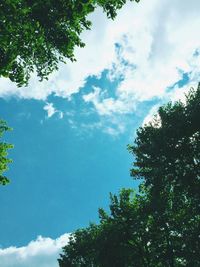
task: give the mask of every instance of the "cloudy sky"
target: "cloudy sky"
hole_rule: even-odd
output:
[[[0,267],[57,267],[56,260],[62,246],[67,243],[69,233],[78,228],[87,226],[89,222],[98,222],[98,207],[107,208],[109,201],[109,192],[117,193],[121,187],[137,187],[138,183],[129,177],[129,170],[134,159],[126,150],[127,144],[133,142],[136,130],[139,126],[148,121],[160,105],[170,100],[183,99],[184,94],[191,86],[196,87],[199,81],[200,59],[200,37],[199,32],[200,18],[199,14],[200,6],[199,0],[141,0],[140,4],[129,3],[119,12],[115,21],[108,20],[100,9],[90,16],[93,23],[92,30],[83,33],[82,37],[86,44],[85,48],[76,50],[77,63],[61,64],[59,70],[51,75],[49,80],[41,83],[33,76],[28,87],[18,88],[7,79],[0,78],[0,115],[14,130],[6,135],[6,141],[14,144],[15,148],[9,153],[13,161],[7,174],[12,181],[8,187],[0,187],[1,214],[0,227]]]

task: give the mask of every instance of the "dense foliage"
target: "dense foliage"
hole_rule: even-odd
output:
[[[126,0],[48,0],[44,1],[38,0],[0,0],[0,76],[9,77],[12,81],[16,82],[18,86],[27,85],[31,72],[36,71],[40,79],[46,79],[50,73],[58,68],[58,61],[64,62],[66,58],[72,61],[75,61],[74,50],[75,46],[82,47],[85,45],[80,38],[81,32],[85,29],[90,29],[91,23],[87,18],[88,14],[94,11],[97,6],[101,7],[106,13],[108,17],[114,19],[118,11],[126,2]],[[139,2],[139,0],[134,1]]]
[[[5,184],[9,183],[9,179],[5,176],[4,177],[4,173],[8,168],[8,164],[13,161],[9,159],[8,160],[7,155],[8,154],[7,150],[13,147],[12,145],[2,141],[1,143],[0,141],[0,185],[7,185]],[[0,139],[2,138],[4,133],[9,130],[11,130],[12,129],[8,127],[5,121],[1,120],[0,121]]]
[[[191,267],[200,267],[200,261],[200,163],[200,86],[195,90],[191,89],[186,99],[186,103],[178,102],[168,104],[159,108],[157,116],[148,124],[138,129],[135,144],[129,147],[130,152],[134,154],[135,160],[131,174],[135,179],[142,179],[138,194],[129,189],[123,189],[119,196],[111,195],[110,214],[103,210],[99,209],[100,221],[98,225],[92,224],[88,228],[79,230],[72,234],[69,242],[64,248],[59,260],[60,267],[178,267],[186,266]]]

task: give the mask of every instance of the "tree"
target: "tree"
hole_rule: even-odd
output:
[[[36,71],[38,76],[41,80],[46,79],[51,72],[58,69],[58,62],[68,60],[75,61],[74,50],[75,46],[84,47],[85,44],[81,41],[80,36],[81,32],[85,29],[90,29],[92,23],[87,18],[88,14],[94,11],[96,7],[100,6],[110,19],[114,19],[117,14],[117,10],[121,8],[126,2],[126,0],[48,0],[44,1],[38,0],[1,0],[0,6],[0,76],[7,77],[12,81],[17,83],[18,86],[27,85],[31,73]],[[134,1],[139,2],[139,0]]]
[[[134,166],[131,173],[134,178],[142,178],[146,193],[149,195],[149,212],[152,216],[153,221],[152,225],[155,225],[157,239],[154,238],[151,242],[151,246],[157,247],[156,252],[162,262],[163,266],[200,266],[200,259],[199,255],[200,243],[200,238],[199,234],[200,228],[200,197],[199,193],[200,187],[200,83],[197,90],[191,89],[189,94],[187,95],[185,104],[179,101],[174,104],[170,103],[159,108],[157,115],[151,123],[139,128],[137,132],[137,137],[134,145],[128,148],[135,156]],[[160,252],[157,244],[162,244],[162,248]]]
[[[146,230],[147,218],[141,211],[143,201],[141,196],[137,196],[131,189],[122,189],[119,196],[110,194],[111,205],[110,203],[110,214],[106,213],[103,209],[99,209],[100,225],[91,224],[89,227],[75,231],[71,236],[69,243],[63,249],[63,254],[60,255],[59,263],[60,267],[109,267],[113,266],[118,267],[127,267],[131,266],[138,267],[144,266],[149,267],[148,262],[147,243],[148,238],[145,236],[148,234]]]
[[[103,209],[99,209],[100,221],[99,225],[91,225],[85,229],[79,230],[72,234],[70,241],[64,248],[59,261],[60,267],[81,267],[85,266],[100,267],[200,267],[200,261],[199,253],[200,249],[200,163],[200,84],[196,90],[192,89],[186,99],[186,104],[180,101],[168,104],[159,108],[158,113],[150,123],[138,129],[134,145],[129,145],[129,151],[134,154],[135,160],[131,174],[135,179],[142,179],[138,194],[129,189],[123,189],[119,196],[111,195],[110,213],[106,213]]]
[[[4,173],[8,168],[8,164],[12,162],[12,160],[7,158],[7,154],[8,154],[7,150],[13,148],[13,145],[9,144],[5,142],[0,142],[0,185],[7,185],[5,184],[9,183],[9,179],[5,176],[3,175]],[[1,120],[0,121],[0,138],[2,138],[4,133],[5,132],[10,130],[12,129],[8,127],[5,121]]]

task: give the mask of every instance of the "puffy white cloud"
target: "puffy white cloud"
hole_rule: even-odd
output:
[[[49,81],[45,81],[41,83],[37,82],[37,77],[33,77],[28,88],[18,88],[6,79],[0,79],[0,96],[4,97],[14,95],[24,98],[46,99],[53,92],[58,96],[69,98],[75,93],[79,92],[80,88],[84,86],[87,78],[92,75],[100,76],[105,69],[109,70],[107,78],[111,80],[121,80],[115,90],[114,96],[110,96],[106,93],[106,88],[96,88],[91,92],[86,94],[82,99],[87,103],[92,103],[99,116],[108,117],[119,116],[133,112],[137,109],[137,104],[143,101],[150,100],[156,97],[164,100],[175,99],[180,96],[192,85],[196,86],[199,79],[200,69],[200,37],[199,33],[200,17],[198,13],[200,6],[199,0],[174,0],[172,3],[167,0],[142,0],[139,4],[133,3],[126,4],[118,13],[117,18],[113,21],[107,19],[100,9],[93,13],[90,17],[93,22],[92,30],[86,31],[81,35],[86,44],[86,47],[75,51],[77,62],[64,64],[60,64],[59,71],[54,73],[50,76]],[[183,73],[188,73],[189,80],[187,81],[188,86],[181,87],[176,83],[183,78]],[[52,107],[48,104],[49,116],[53,112]],[[116,43],[118,47],[116,50]]]
[[[118,42],[120,47],[118,57],[113,58],[113,63],[111,68],[109,69],[110,79],[117,79],[120,75],[124,78],[116,89],[116,98],[103,97],[104,87],[101,91],[96,89],[91,93],[84,97],[85,102],[92,102],[97,111],[101,115],[115,113],[119,114],[133,112],[137,103],[143,101],[152,99],[156,97],[167,100],[172,99],[176,99],[182,95],[192,86],[196,86],[199,78],[200,70],[200,58],[199,54],[200,38],[198,31],[200,20],[198,13],[200,6],[200,2],[196,0],[188,1],[175,0],[171,4],[166,0],[163,1],[153,0],[151,1],[143,1],[138,5],[132,8],[129,4],[120,12],[118,18],[112,23],[108,23],[106,30],[109,34],[108,40],[112,42]],[[183,73],[188,73],[189,78],[188,85],[180,88],[176,83],[183,78]],[[171,86],[171,93],[166,92]]]
[[[124,76],[116,89],[116,94],[115,98],[108,98],[104,93],[104,89],[96,89],[84,97],[85,102],[92,102],[98,113],[102,115],[129,113],[135,111],[137,103],[142,101],[151,100],[156,97],[167,101],[173,99],[183,98],[184,94],[192,86],[196,87],[199,80],[200,68],[200,55],[199,57],[200,38],[198,31],[200,23],[200,19],[198,15],[198,10],[200,7],[200,2],[196,0],[189,1],[184,1],[176,0],[170,3],[166,0],[162,1],[157,0],[147,1],[144,0],[132,10],[129,4],[120,12],[118,18],[112,24],[108,24],[107,30],[110,34],[108,40],[117,41],[120,48],[118,52],[120,54],[114,60],[108,76],[112,80],[116,79],[120,76]],[[179,87],[177,82],[183,79],[183,73],[187,73],[189,78],[188,85]],[[169,94],[167,89],[171,89]]]
[[[36,240],[32,241],[26,246],[17,248],[18,247],[11,247],[3,249],[0,249],[0,267],[48,267],[58,267],[57,259],[59,256],[60,251],[61,253],[61,248],[66,245],[69,239],[69,234],[65,234],[54,240],[50,238],[47,238],[39,236]]]
[[[198,59],[194,55],[195,51],[200,47],[200,37],[198,34],[200,19],[197,11],[200,6],[200,2],[194,0],[189,2],[177,0],[170,4],[168,1],[163,1],[154,0],[150,1],[142,1],[143,5],[140,10],[136,9],[132,19],[134,22],[134,18],[141,18],[137,26],[127,29],[125,42],[121,42],[123,57],[128,63],[134,65],[134,68],[129,68],[124,74],[124,79],[117,89],[118,98],[131,98],[136,101],[142,101],[151,99],[156,96],[163,97],[166,93],[166,88],[174,85],[178,80],[182,79],[182,73],[186,72],[190,73],[190,78],[194,77],[198,78],[199,69],[194,62]],[[131,23],[127,24],[131,27]],[[143,7],[144,11],[142,12]]]

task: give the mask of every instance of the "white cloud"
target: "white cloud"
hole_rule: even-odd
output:
[[[64,116],[64,113],[61,111],[59,111],[59,117],[61,120]]]
[[[148,2],[144,0],[134,10],[128,11],[129,5],[126,6],[119,15],[117,20],[112,25],[112,30],[115,37],[113,40],[118,40],[120,46],[120,57],[116,59],[110,70],[110,75],[112,80],[118,78],[119,74],[123,75],[123,80],[116,90],[116,99],[99,97],[103,95],[98,89],[84,97],[84,101],[91,101],[100,115],[119,113],[117,114],[133,112],[136,108],[136,104],[142,101],[151,100],[155,97],[168,101],[170,99],[174,100],[184,95],[192,85],[196,87],[199,80],[200,68],[200,56],[194,51],[198,51],[200,46],[200,36],[198,33],[200,22],[200,18],[197,13],[200,7],[200,2],[196,0],[190,1],[183,1],[177,0],[170,4],[167,0],[162,1],[154,0]],[[188,85],[180,88],[175,84],[182,79],[183,73],[188,73],[189,79]],[[166,91],[171,86],[171,93]],[[122,59],[126,62],[123,64]]]
[[[130,98],[134,101],[140,101],[149,100],[155,97],[165,97],[167,88],[174,85],[177,81],[181,79],[183,72],[191,72],[190,77],[194,76],[198,79],[199,68],[195,66],[194,61],[198,59],[193,55],[195,51],[200,45],[200,37],[198,34],[200,19],[197,11],[200,6],[200,1],[183,1],[177,0],[170,4],[168,1],[161,1],[154,0],[146,2],[142,1],[144,5],[140,7],[145,9],[144,13],[141,10],[135,13],[136,18],[140,17],[142,19],[137,26],[127,30],[127,37],[125,41],[121,43],[123,47],[123,58],[136,67],[130,68],[124,73],[124,79],[117,89],[117,94],[120,99],[125,99]],[[134,13],[133,18],[134,21]]]
[[[53,103],[49,103],[47,102],[45,106],[43,108],[46,112],[47,110],[47,114],[48,118],[52,117],[57,111],[53,105]]]
[[[64,113],[62,111],[58,110],[54,107],[53,103],[46,102],[46,104],[43,108],[47,113],[47,118],[51,118],[56,112],[58,115],[59,119],[63,119],[64,115]]]
[[[124,114],[129,113],[134,110],[132,103],[129,102],[127,98],[125,101],[120,100],[122,99],[117,99],[110,97],[105,97],[106,93],[107,92],[102,90],[98,87],[93,87],[94,91],[90,93],[83,96],[84,101],[87,102],[91,102],[95,107],[99,115],[112,115],[113,113],[118,114]]]
[[[54,267],[58,267],[57,259],[59,256],[60,251],[61,253],[61,248],[66,245],[69,239],[69,234],[65,234],[54,240],[50,238],[47,238],[39,236],[36,240],[32,241],[26,246],[17,248],[18,247],[11,247],[3,249],[0,249],[0,267]]]
[[[115,56],[113,42],[109,42],[107,36],[107,30],[106,30],[108,21],[105,15],[98,9],[91,17],[93,24],[93,30],[84,32],[82,36],[83,41],[86,43],[86,47],[82,49],[77,48],[75,52],[77,61],[72,63],[67,60],[67,64],[59,64],[59,71],[54,73],[49,77],[49,81],[44,81],[41,83],[37,81],[37,77],[35,76],[31,79],[30,84],[27,88],[23,87],[22,88],[18,88],[12,83],[7,79],[0,79],[1,84],[0,89],[0,96],[5,97],[11,95],[16,95],[22,98],[30,98],[41,99],[45,100],[50,93],[55,92],[56,95],[70,98],[72,94],[79,91],[80,87],[83,87],[85,83],[85,79],[90,75],[99,75],[104,69],[109,67],[112,63]]]
[[[22,98],[33,98],[46,100],[47,96],[54,92],[58,96],[70,98],[72,94],[79,92],[80,88],[83,87],[88,76],[93,75],[100,76],[103,70],[109,69],[108,79],[113,80],[123,77],[122,81],[118,85],[115,91],[115,96],[110,97],[106,93],[106,88],[101,89],[97,88],[83,97],[84,101],[88,103],[92,103],[99,116],[119,116],[135,111],[139,102],[150,100],[156,97],[167,100],[177,98],[192,85],[196,86],[199,80],[200,70],[200,54],[195,51],[200,51],[200,37],[199,33],[200,17],[198,13],[200,6],[200,0],[174,0],[172,3],[167,0],[142,0],[139,4],[133,3],[127,3],[118,13],[117,18],[113,21],[106,18],[105,14],[98,10],[91,15],[91,19],[93,22],[92,30],[83,32],[82,37],[86,44],[86,47],[75,51],[77,62],[73,63],[61,64],[58,72],[53,73],[50,77],[49,81],[45,81],[41,83],[37,82],[37,78],[33,77],[28,88],[18,88],[6,79],[0,79],[0,96],[7,97],[5,96],[16,95]],[[188,73],[189,78],[188,85],[180,89],[176,83],[181,79],[183,73]],[[52,106],[48,105],[49,115],[53,114]],[[119,47],[117,53],[115,45],[117,43]],[[169,94],[166,89],[171,87],[171,91]]]
[[[175,84],[174,89],[165,95],[165,99],[169,101],[169,100],[173,103],[177,101],[181,101],[182,103],[186,104],[187,97],[186,97],[189,92],[191,89],[191,88],[195,89],[197,88],[197,84],[193,82],[190,82],[190,86],[186,85],[180,88],[176,85]],[[142,125],[143,126],[153,121],[156,116],[156,122],[160,121],[159,120],[158,110],[161,105],[162,104],[156,104],[150,109],[147,115],[144,119]],[[167,102],[166,100],[165,102]]]
[[[160,105],[154,105],[150,110],[148,114],[144,119],[142,125],[143,126],[148,124],[153,121],[154,117],[157,116],[157,112]]]

